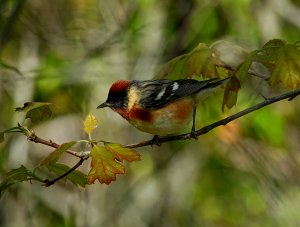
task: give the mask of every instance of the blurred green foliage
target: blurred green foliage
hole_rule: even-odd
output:
[[[99,139],[106,138],[111,141],[128,143],[146,138],[113,114],[95,111],[96,106],[106,98],[107,89],[112,82],[119,79],[149,79],[156,75],[163,63],[192,50],[200,43],[212,44],[217,40],[226,39],[250,49],[260,47],[270,39],[279,38],[291,43],[299,41],[300,15],[300,4],[297,0],[256,1],[252,0],[234,1],[197,0],[163,1],[152,0],[136,1],[74,0],[62,1],[30,0],[1,0],[0,8],[0,131],[15,126],[20,120],[20,115],[14,112],[15,107],[22,106],[26,102],[49,102],[55,105],[54,115],[51,120],[37,126],[36,134],[61,143],[82,138],[81,127],[84,116],[92,110],[100,120]],[[236,122],[234,127],[225,127],[202,137],[197,141],[178,142],[153,149],[141,149],[142,161],[132,164],[127,175],[108,187],[96,184],[82,191],[64,182],[46,189],[36,183],[17,185],[7,192],[0,201],[0,226],[7,226],[299,226],[300,193],[299,189],[300,159],[299,152],[300,142],[299,99],[286,103],[280,103],[258,111]],[[0,181],[9,169],[17,169],[23,164],[30,169],[51,150],[31,143],[21,136],[4,134],[6,141],[0,144]],[[197,125],[208,124],[225,116],[221,112],[220,97],[220,93],[202,106]],[[249,92],[242,90],[236,108],[224,114],[229,114],[254,103],[261,98],[257,89],[268,90],[262,83],[254,83],[254,89]],[[87,170],[89,166],[83,166],[82,171]],[[67,163],[73,161],[65,157]]]

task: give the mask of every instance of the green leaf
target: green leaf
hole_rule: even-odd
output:
[[[163,65],[161,69],[154,78],[157,79],[173,79],[171,80],[196,77],[209,78],[214,78],[218,77],[222,78],[227,77],[228,71],[224,66],[223,62],[219,60],[215,52],[209,47],[206,44],[200,43],[197,47],[187,54],[182,55],[175,58]]]
[[[5,141],[3,140],[5,139],[4,136],[5,133],[22,133],[26,134],[26,132],[25,128],[21,126],[16,126],[18,127],[13,127],[5,130],[1,132],[0,133],[0,143]]]
[[[72,171],[71,173],[64,177],[64,179],[68,180],[77,186],[85,187],[87,183],[86,175],[80,171],[78,170],[74,170],[76,171]],[[65,173],[71,169],[69,166],[59,163],[55,163],[53,164],[47,165],[48,170],[54,173],[58,176],[60,176]]]
[[[72,141],[67,143],[62,144],[56,149],[51,153],[44,159],[41,161],[40,166],[52,164],[56,163],[62,154],[75,144],[76,144],[76,141]]]
[[[52,111],[50,107],[51,103],[41,102],[26,102],[23,107],[17,107],[15,110],[18,112],[25,112],[26,114],[25,119],[30,119],[32,123],[38,123],[47,119],[49,119],[52,115]]]
[[[269,80],[269,82],[271,86],[275,86],[279,84],[286,88],[294,89],[300,87],[300,55],[299,44],[288,44],[282,47],[281,47],[279,51],[278,52],[278,58],[275,64],[275,67],[271,74],[271,76]]]
[[[25,181],[34,180],[42,182],[42,179],[41,179],[35,175],[32,171],[28,170],[25,166],[22,165],[22,166],[16,169],[13,169],[9,171],[4,179],[0,184],[0,197],[2,196],[5,190],[6,190],[13,185],[19,182]]]
[[[276,55],[278,52],[279,48],[280,48],[286,45],[287,43],[286,41],[278,39],[273,39],[269,41],[265,44],[264,45],[262,49],[265,53],[264,55]]]
[[[262,64],[270,70],[271,75],[268,81],[271,86],[274,87],[280,84],[285,88],[290,89],[294,89],[300,87],[300,45],[299,41],[294,44],[287,44],[284,40],[275,39],[266,43],[261,50],[255,52],[257,53],[252,55],[253,60]]]
[[[124,164],[119,161],[118,160],[115,154],[108,150],[107,149],[106,147],[94,146],[91,151],[90,155],[92,159],[91,164],[91,169],[88,174],[87,179],[88,183],[90,184],[94,183],[97,178],[100,183],[110,184],[111,182],[116,180],[116,175],[119,174],[124,174],[125,172],[125,168]]]
[[[251,66],[252,62],[252,60],[250,57],[248,58],[240,65],[235,73],[235,75],[239,82],[242,83],[245,81],[248,76],[249,70]]]

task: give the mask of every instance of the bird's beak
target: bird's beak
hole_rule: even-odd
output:
[[[97,109],[108,107],[109,107],[111,106],[107,103],[105,102],[103,103],[98,106],[97,105]]]

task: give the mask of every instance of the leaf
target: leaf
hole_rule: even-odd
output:
[[[51,103],[41,102],[26,102],[23,107],[17,107],[15,110],[18,112],[25,112],[26,114],[25,119],[30,119],[32,123],[38,123],[47,119],[51,117],[52,115],[52,111],[50,108]]]
[[[41,161],[40,166],[52,164],[56,163],[61,155],[67,150],[75,144],[76,144],[76,141],[72,141],[67,143],[62,144],[56,149],[52,152],[44,159]]]
[[[84,187],[87,183],[86,175],[80,171],[78,170],[74,170],[76,171],[72,171],[71,173],[64,177],[64,179],[71,181],[75,186],[79,186]],[[53,164],[47,165],[48,170],[55,173],[58,176],[60,176],[65,173],[71,169],[69,166],[59,163],[55,163]]]
[[[245,81],[249,74],[248,74],[252,63],[252,59],[250,57],[246,59],[238,68],[234,75],[235,75],[236,79],[238,79],[239,82],[242,83]]]
[[[276,86],[280,84],[285,88],[290,89],[294,89],[300,86],[300,42],[296,42],[295,44],[289,44],[285,41],[277,39],[273,39],[266,43],[261,50],[257,51],[256,55],[253,55],[253,60],[262,64],[270,70],[271,75],[268,81],[272,87]]]
[[[13,127],[5,130],[1,132],[0,133],[0,143],[3,142],[4,142],[4,134],[9,133],[22,133],[26,134],[26,131],[24,127],[22,126],[16,126],[18,127]]]
[[[116,156],[117,160],[121,161],[125,161],[124,160],[128,162],[139,161],[140,159],[140,154],[134,150],[130,148],[126,148],[119,144],[111,143],[105,143],[105,148],[110,151]]]
[[[89,113],[84,122],[84,130],[89,136],[89,138],[91,138],[91,134],[93,131],[97,126],[97,121],[95,117],[96,116],[94,116],[90,113]]]
[[[275,63],[275,67],[271,74],[269,81],[270,86],[275,86],[279,84],[283,84],[281,85],[286,88],[293,89],[300,87],[300,54],[299,45],[300,43],[296,44],[288,44],[280,48],[278,52],[278,58],[276,62]]]
[[[157,79],[171,79],[173,80],[178,79],[198,77],[207,78],[213,78],[218,77],[222,78],[227,77],[228,71],[224,66],[223,62],[219,60],[215,52],[209,47],[206,44],[200,43],[197,47],[187,54],[182,55],[175,58],[163,65],[161,69],[154,78]]]
[[[268,58],[264,58],[269,61],[274,60],[276,60],[278,52],[278,50],[282,47],[284,47],[287,43],[286,41],[279,39],[273,39],[269,41],[264,45],[263,46],[262,50],[258,52],[258,57],[259,55],[259,53],[263,53],[262,56],[268,56]]]
[[[240,87],[240,83],[238,79],[234,76],[233,75],[227,83],[226,83],[223,100],[222,106],[222,110],[224,113],[224,108],[225,106],[230,109],[231,108],[236,104],[237,100],[238,90],[239,92]]]
[[[125,172],[125,168],[124,164],[118,161],[114,153],[113,153],[106,149],[106,147],[94,146],[91,151],[90,155],[92,159],[91,164],[91,169],[88,174],[87,179],[88,183],[90,184],[94,183],[97,178],[100,183],[110,184],[111,182],[116,180],[116,175],[119,174],[124,174]]]
[[[6,190],[13,185],[19,182],[31,180],[36,180],[42,182],[42,180],[36,176],[33,172],[29,170],[24,166],[22,164],[22,166],[16,169],[13,169],[6,173],[6,177],[4,179],[0,184],[0,197],[2,196],[5,190]]]

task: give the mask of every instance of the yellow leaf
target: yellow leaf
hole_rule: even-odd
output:
[[[124,161],[124,160],[128,162],[139,161],[140,159],[140,154],[133,149],[129,148],[126,148],[119,144],[111,143],[106,143],[105,145],[106,149],[110,151],[115,154],[116,158],[120,161]]]
[[[91,134],[96,127],[97,127],[97,123],[98,123],[95,117],[96,116],[94,116],[90,113],[89,113],[84,122],[84,130],[89,136],[89,138],[91,138]]]
[[[116,180],[116,175],[119,174],[124,174],[125,172],[125,167],[123,163],[119,162],[116,158],[115,154],[106,149],[106,147],[94,146],[91,151],[90,155],[92,159],[91,164],[91,169],[88,174],[87,179],[88,183],[90,184],[94,183],[97,178],[100,183],[108,184],[112,183],[110,182]]]

